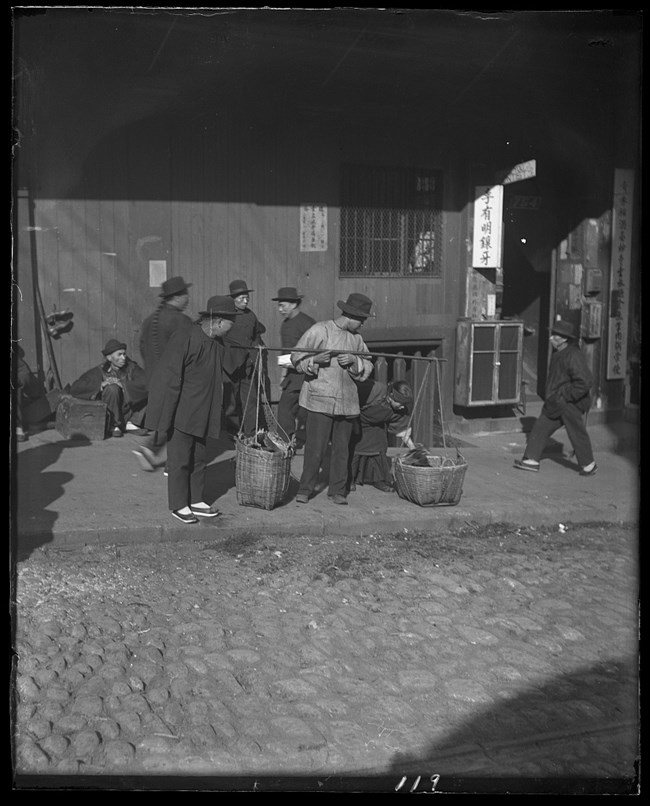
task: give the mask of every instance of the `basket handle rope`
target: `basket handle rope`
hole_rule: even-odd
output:
[[[267,397],[264,385],[263,352],[266,348],[262,345],[258,345],[256,348],[257,353],[253,373],[253,381],[256,385],[256,400],[261,402],[265,415],[267,427],[271,430],[283,437],[288,443],[290,438],[281,427],[277,419],[274,414]],[[245,403],[243,407],[242,419],[237,437],[241,438],[244,419],[244,415],[248,410],[253,384],[252,382],[249,387]],[[260,429],[259,410],[259,405],[257,405],[255,415],[255,432],[258,433]]]
[[[436,386],[438,397],[441,427],[441,431],[443,443],[443,449],[447,451],[447,444],[445,432],[445,425],[441,389],[440,366],[440,360],[435,360],[436,376]],[[431,362],[429,362],[419,387],[410,417],[408,423],[408,428],[410,428],[416,412],[420,399],[429,377],[431,366]],[[457,457],[462,457],[457,445],[455,445]],[[451,433],[449,430],[449,436],[451,439]]]
[[[447,451],[447,446],[445,434],[445,424],[443,412],[443,406],[441,389],[440,368],[439,362],[436,362],[436,383],[438,394],[439,407],[441,426],[441,430],[443,442],[443,449]],[[457,459],[463,458],[460,452],[457,444],[454,444]],[[449,436],[451,440],[451,432],[449,429]]]

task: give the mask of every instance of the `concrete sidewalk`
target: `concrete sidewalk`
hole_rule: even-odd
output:
[[[595,477],[579,477],[575,463],[565,458],[571,449],[563,429],[555,435],[538,474],[513,469],[513,460],[523,454],[526,436],[522,433],[459,436],[460,449],[468,463],[462,497],[456,506],[422,507],[364,485],[349,495],[349,506],[333,505],[324,490],[304,506],[294,502],[302,466],[302,456],[293,458],[291,486],[285,502],[271,511],[238,504],[232,451],[216,455],[208,467],[208,497],[224,512],[223,516],[187,526],[172,518],[167,507],[167,484],[162,472],[148,473],[141,471],[132,452],[140,440],[136,435],[94,443],[65,439],[55,430],[44,431],[19,444],[12,469],[14,532],[17,536],[19,556],[39,546],[103,542],[107,544],[178,539],[208,539],[236,533],[266,534],[287,533],[325,535],[329,533],[356,535],[384,531],[443,530],[471,524],[482,525],[499,522],[533,525],[603,521],[612,522],[638,522],[639,502],[638,426],[627,423],[589,427],[599,468]]]

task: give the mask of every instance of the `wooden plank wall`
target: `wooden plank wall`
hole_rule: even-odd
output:
[[[73,188],[58,191],[53,179],[44,182],[45,192],[35,202],[38,271],[46,310],[67,308],[74,312],[74,329],[54,343],[62,383],[71,383],[87,368],[101,361],[101,346],[112,336],[126,341],[131,355],[139,361],[139,325],[158,303],[158,288],[149,287],[149,260],[167,260],[167,276],[181,275],[192,284],[189,314],[194,316],[212,294],[227,293],[230,280],[242,278],[254,289],[250,305],[267,327],[267,345],[279,346],[280,318],[273,298],[280,286],[297,285],[304,291],[303,309],[318,320],[338,314],[337,301],[358,290],[375,301],[375,317],[367,323],[363,335],[369,340],[388,329],[398,329],[404,339],[411,332],[448,339],[441,352],[449,359],[455,321],[459,313],[458,217],[453,211],[445,215],[445,252],[442,278],[338,278],[338,192],[340,163],[354,161],[388,165],[411,164],[444,168],[423,141],[408,154],[400,153],[405,145],[383,137],[369,148],[368,131],[346,133],[335,120],[329,131],[319,119],[278,123],[266,120],[247,125],[240,119],[219,116],[218,123],[187,125],[152,119],[111,134],[78,170],[84,179]],[[299,252],[299,205],[323,202],[328,205],[328,251]],[[271,359],[271,380],[277,393],[277,368]]]

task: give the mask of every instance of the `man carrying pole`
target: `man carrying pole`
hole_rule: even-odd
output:
[[[291,361],[294,367],[305,376],[299,399],[300,405],[307,410],[305,456],[296,502],[307,503],[314,492],[321,463],[331,440],[331,449],[328,496],[334,504],[347,504],[347,488],[350,454],[350,444],[354,422],[360,413],[357,383],[369,377],[373,369],[373,361],[363,356],[369,351],[358,331],[370,315],[372,300],[361,294],[352,292],[346,301],[336,302],[343,313],[335,319],[316,323],[303,334],[291,355]]]

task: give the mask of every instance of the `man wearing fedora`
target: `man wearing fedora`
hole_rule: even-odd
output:
[[[229,286],[229,294],[239,314],[233,326],[224,338],[224,342],[232,357],[232,364],[237,368],[224,382],[225,418],[226,427],[233,433],[240,431],[246,435],[253,435],[260,418],[257,385],[253,376],[257,360],[257,351],[253,348],[264,345],[261,336],[267,330],[249,307],[250,294],[254,290],[248,288],[245,280],[233,280]]]
[[[105,361],[81,375],[70,387],[70,394],[74,397],[89,400],[100,400],[105,403],[109,416],[109,429],[113,437],[122,437],[128,425],[132,426],[131,430],[137,430],[144,416],[147,400],[147,384],[144,370],[134,361],[128,357],[126,344],[116,339],[109,339],[102,351]]]
[[[175,330],[151,377],[148,408],[145,423],[149,429],[167,434],[168,505],[173,517],[184,523],[196,523],[199,517],[214,517],[220,514],[219,510],[205,502],[206,452],[207,438],[219,439],[221,429],[223,393],[222,369],[229,369],[229,357],[224,346],[223,337],[231,328],[239,312],[230,296],[213,296],[208,300],[205,310],[199,312],[198,320],[188,328]]]
[[[320,467],[329,443],[331,444],[328,496],[335,504],[347,504],[347,489],[350,455],[350,443],[354,424],[360,413],[357,383],[366,380],[372,372],[373,364],[370,359],[355,353],[369,353],[368,349],[358,331],[370,315],[373,302],[361,293],[351,293],[346,301],[336,302],[342,313],[336,319],[316,323],[302,336],[291,355],[292,365],[305,376],[299,400],[301,406],[307,410],[305,456],[296,502],[307,503],[314,492]]]
[[[283,437],[290,439],[295,435],[295,444],[297,448],[304,448],[306,412],[299,404],[299,398],[304,376],[294,368],[284,355],[278,359],[282,367],[281,394],[277,411],[277,420]],[[283,319],[280,329],[281,347],[288,352],[296,345],[302,336],[316,321],[299,309],[303,296],[296,287],[284,287],[279,289],[277,296],[272,300],[277,302],[278,310]]]
[[[188,328],[192,323],[191,318],[182,312],[187,308],[189,301],[189,295],[188,290],[192,284],[186,283],[182,276],[176,276],[163,282],[159,294],[160,302],[155,311],[143,321],[140,334],[140,350],[147,379],[149,379],[171,336],[179,328]]]
[[[189,301],[188,290],[192,284],[186,283],[182,276],[175,276],[163,282],[159,294],[160,302],[155,311],[146,318],[142,324],[140,338],[140,350],[148,383],[159,360],[171,336],[176,330],[189,328],[193,322],[183,311],[187,308]],[[150,472],[165,463],[166,433],[154,432],[142,440],[139,448],[133,451],[142,469]]]
[[[592,444],[585,425],[585,417],[591,405],[591,391],[593,377],[584,355],[576,342],[574,326],[569,322],[557,320],[552,327],[550,339],[553,350],[546,384],[545,401],[540,415],[534,424],[528,438],[524,456],[513,464],[516,468],[538,473],[540,466],[540,460],[548,439],[561,427],[565,427],[577,459],[581,476],[593,476],[598,469],[593,456]]]

